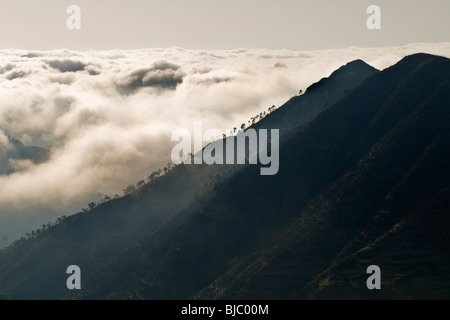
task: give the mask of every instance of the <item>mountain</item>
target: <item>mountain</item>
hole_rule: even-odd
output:
[[[378,72],[361,61],[352,62],[307,89],[305,94],[294,98],[256,124],[255,128],[279,128],[282,135],[279,173],[271,176],[260,176],[258,166],[180,165],[130,195],[107,202],[90,211],[71,216],[27,239],[20,240],[0,252],[0,293],[22,299],[273,299],[310,299],[349,298],[378,299],[401,298],[448,298],[450,281],[448,275],[450,239],[445,231],[449,224],[448,209],[449,187],[450,59],[417,53],[405,58],[388,69]],[[65,269],[72,264],[80,265],[83,275],[82,290],[73,293],[67,290]],[[369,291],[366,287],[368,265],[379,265],[382,273],[382,290]]]
[[[20,169],[20,165],[17,165],[18,161],[23,161],[29,160],[31,163],[38,164],[45,162],[49,156],[49,151],[45,149],[39,147],[33,146],[26,146],[20,141],[12,137],[8,137],[8,143],[0,148],[0,174],[11,174]]]
[[[300,180],[295,188],[299,194],[313,182],[321,189],[305,206],[299,205],[296,216],[282,232],[267,245],[243,257],[195,296],[199,298],[246,299],[418,299],[449,298],[448,287],[450,283],[448,274],[450,238],[445,230],[449,227],[448,203],[449,195],[449,151],[447,147],[450,137],[450,60],[443,58],[419,54],[404,59],[394,66],[371,77],[349,95],[315,119],[306,130],[291,139],[289,149],[297,151],[289,165],[299,164],[303,172],[293,174]],[[371,265],[379,265],[382,272],[382,290],[369,291],[366,286],[366,268]],[[306,179],[311,174],[315,181]]]
[[[270,117],[266,117],[254,125],[253,128],[277,129],[281,129],[281,135],[287,135],[305,127],[315,116],[347,95],[356,87],[368,77],[378,72],[378,70],[372,67],[361,60],[355,60],[341,67],[335,71],[328,77],[324,78],[308,87],[305,94],[291,98],[283,107],[275,110]]]

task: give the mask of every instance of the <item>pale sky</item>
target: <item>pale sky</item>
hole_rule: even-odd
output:
[[[190,49],[223,49],[246,48],[295,49],[301,50],[339,48],[354,46],[368,47],[391,46],[420,42],[450,42],[450,0],[376,0],[372,1],[360,0],[276,0],[166,0],[162,1],[142,0],[0,0],[0,49],[13,48],[42,50],[65,48],[78,50],[99,49],[131,49],[178,46]],[[69,30],[66,26],[67,15],[66,10],[71,3],[81,7],[81,30]],[[367,30],[366,21],[369,16],[366,12],[367,7],[374,4],[381,8],[381,30]]]

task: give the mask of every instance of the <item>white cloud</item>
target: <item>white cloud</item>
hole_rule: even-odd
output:
[[[0,50],[0,148],[7,146],[8,140],[4,133],[14,136],[26,144],[48,148],[51,152],[49,161],[42,164],[34,164],[29,161],[16,161],[11,164],[18,170],[14,174],[0,176],[0,236],[7,236],[12,239],[60,215],[73,213],[97,197],[99,193],[112,195],[120,192],[125,186],[138,180],[169,162],[173,144],[170,140],[171,131],[180,127],[192,130],[194,121],[202,119],[204,128],[216,128],[222,131],[239,125],[271,105],[280,105],[295,94],[349,61],[360,58],[378,69],[382,69],[392,65],[408,54],[426,52],[450,57],[450,43],[414,44],[402,47],[382,48],[352,48],[336,50],[305,51],[240,49],[219,51],[196,51],[179,48],[132,50],[90,51],[83,52],[64,50],[40,51]]]

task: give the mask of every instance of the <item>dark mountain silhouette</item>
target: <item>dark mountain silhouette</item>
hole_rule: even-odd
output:
[[[450,238],[444,231],[449,225],[448,209],[449,189],[449,151],[445,146],[450,138],[450,82],[450,63],[448,59],[419,54],[404,59],[396,65],[370,78],[347,97],[317,117],[306,130],[289,141],[291,150],[298,150],[296,163],[302,163],[303,173],[294,174],[300,181],[296,184],[306,189],[312,181],[304,178],[313,175],[320,190],[305,206],[299,206],[298,215],[283,232],[268,245],[243,257],[206,288],[195,296],[202,298],[263,298],[288,299],[325,298],[329,299],[370,298],[376,299],[401,298],[449,298],[448,287],[450,283],[447,273],[449,260]],[[382,291],[366,289],[366,268],[372,264],[380,266],[383,273]],[[308,162],[316,163],[305,167]]]
[[[77,214],[27,240],[21,240],[0,252],[0,292],[9,297],[13,291],[18,298],[153,299],[210,299],[433,298],[449,298],[450,279],[448,275],[450,244],[448,206],[450,187],[449,151],[450,131],[450,60],[425,54],[416,54],[379,73],[361,61],[352,62],[307,89],[304,95],[296,97],[256,124],[255,128],[280,128],[283,137],[280,149],[280,171],[274,176],[259,176],[259,166],[179,165],[165,175],[125,197],[107,202],[88,212]],[[66,287],[66,267],[73,264],[80,265],[83,276],[82,291],[69,292]],[[382,269],[382,290],[369,291],[366,287],[366,268],[374,263]]]
[[[39,147],[33,146],[26,146],[20,141],[12,137],[8,137],[8,144],[0,148],[0,174],[10,174],[15,172],[16,168],[12,165],[11,160],[30,160],[32,163],[37,164],[42,163],[48,160],[49,155],[49,151],[45,149]]]
[[[364,80],[378,71],[378,70],[372,67],[361,60],[355,60],[338,69],[331,74],[328,78],[324,78],[308,87],[305,94],[291,98],[282,108],[275,110],[271,116],[263,119],[252,127],[256,129],[262,128],[271,129],[280,129],[282,134],[293,132],[302,128],[319,113],[342,98],[347,95]]]

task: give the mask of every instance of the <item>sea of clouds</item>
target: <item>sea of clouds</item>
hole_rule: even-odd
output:
[[[450,57],[450,43],[430,44],[414,44],[398,47],[374,48],[351,48],[335,50],[301,51],[257,49],[213,50],[188,50],[176,47],[164,49],[85,51],[54,50],[50,51],[0,50],[0,149],[8,147],[8,134],[28,145],[38,146],[50,150],[50,160],[39,165],[24,161],[16,165],[14,174],[0,175],[0,242],[7,237],[9,242],[50,220],[80,211],[88,202],[98,200],[105,195],[122,194],[122,189],[170,162],[171,151],[176,142],[171,142],[171,131],[181,127],[192,131],[194,121],[203,121],[203,128],[216,128],[222,131],[239,125],[273,105],[279,106],[302,90],[351,60],[362,59],[376,68],[383,69],[392,65],[408,54],[424,52]]]

